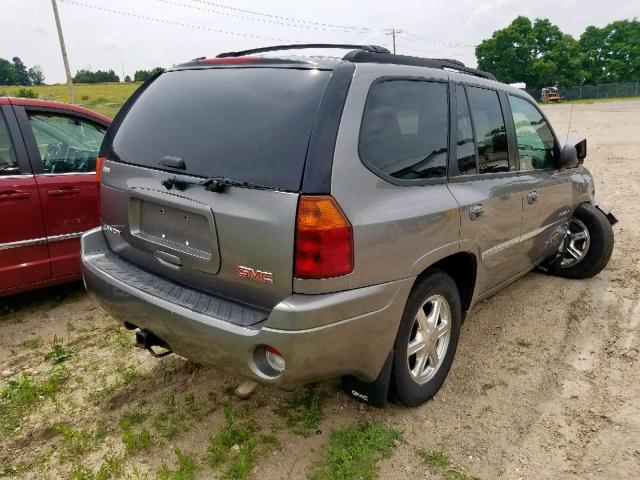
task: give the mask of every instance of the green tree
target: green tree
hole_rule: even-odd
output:
[[[34,65],[33,67],[29,68],[28,73],[30,79],[33,85],[43,85],[45,81],[45,77],[41,67],[38,65]]]
[[[594,84],[612,82],[625,82],[637,80],[640,76],[640,21],[635,19],[615,21],[601,28],[589,25],[579,39],[580,65],[583,72],[585,83]]]
[[[0,58],[0,85],[15,85],[17,81],[15,71],[12,63],[5,59]]]
[[[161,67],[157,67],[151,70],[139,70],[134,73],[134,81],[138,82],[142,82],[147,80],[158,73],[159,73],[165,70]]]
[[[126,75],[124,79],[124,82],[127,83],[131,83],[132,81],[131,77],[128,75]]]
[[[98,70],[94,72],[84,69],[82,69],[77,72],[75,77],[72,79],[76,83],[97,83],[116,82],[120,82],[119,76],[112,69],[108,71],[104,71]]]
[[[22,61],[19,57],[13,57],[12,61],[17,83],[20,85],[30,85],[31,83],[26,67]]]
[[[580,78],[578,52],[578,44],[575,39],[564,33],[547,19],[536,19],[533,23],[527,17],[519,16],[506,28],[495,31],[491,38],[482,41],[475,49],[479,68],[493,73],[498,79],[506,83],[525,82],[528,87],[573,83]]]

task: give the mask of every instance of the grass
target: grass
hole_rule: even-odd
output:
[[[34,338],[23,341],[20,345],[21,347],[34,350],[40,348],[43,344],[42,339],[38,337]]]
[[[158,470],[157,475],[158,480],[190,480],[194,479],[197,468],[194,457],[189,454],[184,452],[178,448],[175,448],[176,462],[176,466],[175,471],[169,468],[166,463],[163,463],[160,469]]]
[[[106,436],[106,431],[102,428],[98,428],[95,432],[91,432],[85,429],[74,429],[66,425],[58,425],[55,430],[61,438],[61,444],[58,450],[61,459],[65,460],[76,461],[97,448]]]
[[[119,424],[122,431],[122,441],[125,446],[126,453],[130,455],[134,454],[140,451],[148,450],[153,444],[153,440],[151,434],[146,428],[140,429],[135,428],[143,423],[148,416],[148,412],[140,410],[133,409],[123,412]]]
[[[326,395],[324,392],[318,391],[314,386],[310,386],[299,391],[291,398],[274,410],[275,413],[286,420],[288,426],[292,428],[295,433],[304,437],[308,437],[318,428],[322,415],[322,410]]]
[[[629,97],[612,97],[608,98],[586,99],[579,99],[562,101],[561,104],[586,104],[601,103],[619,101],[640,101],[640,96],[631,96]]]
[[[332,432],[330,440],[323,460],[317,464],[315,469],[310,475],[310,480],[345,480],[355,478],[366,480],[376,478],[378,471],[378,462],[389,455],[394,447],[401,437],[401,433],[379,422],[372,422],[359,425],[351,425],[342,430]]]
[[[480,480],[476,477],[470,476],[452,467],[449,457],[443,452],[435,450],[433,451],[419,451],[418,454],[422,461],[428,468],[432,474],[438,474],[442,480]]]
[[[523,339],[520,339],[516,341],[517,346],[518,346],[522,348],[530,348],[532,345],[532,343]]]
[[[101,84],[79,84],[75,85],[76,95],[78,104],[98,112],[109,117],[113,118],[119,109],[126,100],[142,83],[103,83]],[[42,100],[47,100],[70,103],[70,98],[68,92],[67,84],[59,84],[57,85],[34,86],[28,87]],[[18,86],[1,86],[0,93],[4,93],[10,96],[17,96],[22,87]]]
[[[245,479],[250,475],[256,459],[271,449],[280,448],[280,443],[276,437],[272,435],[259,434],[257,427],[246,421],[238,421],[231,406],[227,404],[224,408],[225,423],[210,440],[205,456],[206,463],[213,469],[225,467],[221,478],[228,480],[240,480]]]
[[[48,361],[55,365],[66,361],[73,357],[75,353],[72,349],[64,345],[63,342],[56,337],[54,338],[52,346],[51,351],[46,354],[44,358]]]
[[[10,380],[0,392],[0,435],[9,435],[14,434],[21,430],[23,418],[33,411],[36,405],[46,398],[54,398],[68,379],[69,375],[68,371],[62,367],[58,367],[49,373],[43,381],[39,383],[27,374],[23,374],[21,378],[14,380]]]

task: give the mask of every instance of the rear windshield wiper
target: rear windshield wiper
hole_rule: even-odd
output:
[[[218,193],[224,192],[225,189],[230,186],[235,187],[262,190],[276,190],[275,188],[257,183],[233,180],[222,176],[214,176],[206,179],[206,180],[198,182],[180,179],[176,177],[166,179],[161,182],[164,187],[168,190],[175,188],[180,191],[182,191],[186,189],[188,185],[195,185],[204,186],[205,190]]]
[[[260,190],[275,190],[275,188],[261,184],[244,181],[239,181],[220,176],[213,176],[200,183],[200,185],[205,186],[205,190],[215,192],[223,192],[227,186]]]

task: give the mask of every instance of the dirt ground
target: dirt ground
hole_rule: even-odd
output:
[[[591,280],[573,281],[532,273],[472,310],[462,330],[457,356],[442,391],[421,408],[410,409],[391,404],[382,410],[360,405],[338,392],[336,381],[317,386],[325,398],[317,427],[313,421],[305,437],[286,411],[294,409],[300,395],[262,386],[250,401],[242,403],[228,394],[238,379],[172,356],[158,360],[132,347],[132,337],[92,303],[78,283],[0,300],[0,390],[27,372],[38,384],[60,370],[61,383],[54,398],[40,389],[12,430],[0,435],[0,475],[28,478],[90,478],[102,464],[112,465],[111,478],[190,478],[157,474],[163,463],[175,468],[175,447],[194,456],[196,478],[212,478],[223,474],[203,462],[210,439],[224,424],[224,404],[230,405],[239,417],[272,438],[252,463],[252,478],[305,478],[322,457],[332,431],[362,421],[378,421],[403,432],[389,456],[378,463],[380,479],[428,478],[537,479],[640,479],[640,209],[640,101],[545,106],[559,137],[565,136],[571,115],[571,136],[586,135],[590,148],[586,164],[595,176],[598,199],[618,215],[614,255],[607,269]],[[459,477],[428,467],[418,452],[438,451],[446,455]],[[44,358],[55,340],[74,353],[56,366]],[[135,447],[127,452],[127,442]]]

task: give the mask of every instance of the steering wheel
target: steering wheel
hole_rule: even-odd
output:
[[[55,173],[53,171],[55,168],[56,161],[62,159],[63,146],[62,142],[48,144],[46,153],[43,159],[43,163],[46,170],[50,170],[51,173]]]

